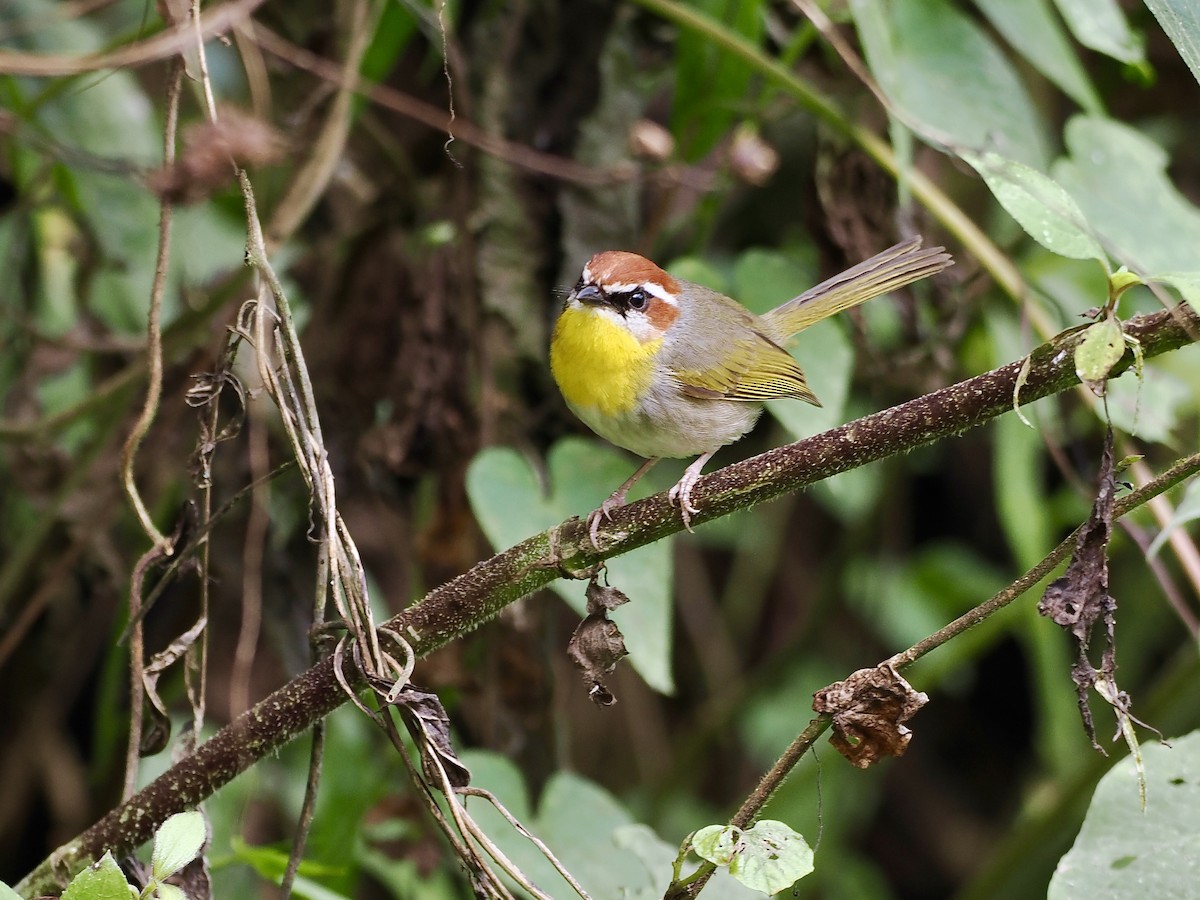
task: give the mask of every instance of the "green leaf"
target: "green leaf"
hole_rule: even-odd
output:
[[[1075,38],[1084,46],[1128,64],[1140,64],[1145,62],[1143,39],[1131,30],[1116,0],[1055,0],[1059,10]]]
[[[786,889],[813,871],[813,852],[803,837],[784,823],[771,820],[762,820],[741,834],[741,849],[729,867],[730,873],[748,887],[770,894]]]
[[[162,825],[155,834],[152,858],[152,874],[155,880],[161,881],[176,873],[197,857],[207,838],[207,828],[203,813],[195,810],[172,815]]]
[[[62,895],[62,900],[131,900],[131,887],[110,851],[106,853],[99,861],[77,874]]]
[[[757,314],[761,315],[801,294],[817,281],[811,245],[785,252],[777,249],[751,248],[739,254],[733,266],[733,295],[738,302]]]
[[[1047,0],[975,0],[976,4],[1014,50],[1022,55],[1048,79],[1066,93],[1090,114],[1102,114],[1102,104],[1072,45],[1063,30],[1061,22]]]
[[[877,556],[866,558],[847,568],[844,584],[847,605],[887,648],[910,646],[1005,586],[1004,576],[965,543],[940,540],[901,557]],[[979,655],[981,644],[997,639],[997,632],[989,622],[920,661],[922,685],[930,685],[939,674],[968,663]]]
[[[632,473],[636,463],[628,456],[584,438],[567,438],[557,443],[549,452],[547,463],[550,486],[549,494],[542,489],[529,462],[510,448],[486,448],[472,462],[467,473],[467,488],[473,510],[483,530],[496,549],[503,549],[574,516],[586,516]],[[610,614],[624,635],[632,665],[649,685],[664,694],[673,691],[671,671],[672,575],[671,540],[662,540],[608,561],[608,582],[624,591],[632,600]],[[585,614],[584,582],[559,580],[549,585],[581,616]]]
[[[1147,794],[1146,811],[1140,809],[1136,762],[1128,757],[1115,765],[1100,781],[1074,846],[1060,861],[1049,886],[1047,900],[1065,900],[1082,897],[1126,898],[1194,897],[1200,873],[1200,732],[1194,732],[1172,741],[1170,748],[1156,742],[1142,748]]]
[[[1164,273],[1148,276],[1146,280],[1165,283],[1175,288],[1180,294],[1195,310],[1200,311],[1200,271],[1194,272],[1176,272]]]
[[[167,883],[158,883],[155,887],[155,895],[158,900],[188,900],[187,894],[182,889],[175,885]]]
[[[1085,330],[1083,338],[1076,347],[1074,356],[1077,377],[1095,393],[1100,393],[1111,369],[1124,356],[1125,348],[1124,336],[1120,323],[1110,316],[1091,325]]]
[[[1095,258],[1107,267],[1107,257],[1092,231],[1082,211],[1069,193],[1053,179],[1019,162],[990,152],[978,155],[963,153],[961,157],[979,173],[997,200],[1031,237],[1047,249],[1066,257],[1078,259]]]
[[[1029,567],[1036,563],[1053,544],[1053,524],[1049,518],[1043,481],[1044,449],[1043,437],[1023,425],[1017,418],[1005,416],[994,424],[995,444],[993,459],[993,484],[998,517],[1018,566]]]
[[[708,261],[699,257],[688,256],[678,258],[670,263],[666,268],[675,277],[696,283],[728,295],[730,289],[727,278],[720,268]]]
[[[510,760],[488,751],[465,751],[462,760],[473,771],[473,785],[491,790],[520,822],[541,839],[593,897],[655,900],[663,895],[669,881],[675,851],[645,825],[638,825],[628,811],[608,792],[576,774],[556,772],[546,784],[536,814],[531,813],[523,778]],[[485,832],[540,888],[555,898],[575,895],[530,840],[517,833],[486,800],[469,797],[468,810]]]
[[[741,848],[740,843],[741,829],[735,826],[719,825],[710,825],[697,830],[691,840],[692,848],[699,857],[718,866],[729,866]]]
[[[280,883],[290,860],[290,852],[286,847],[248,844],[241,836],[236,836],[230,842],[235,858],[250,865],[261,876],[276,883]],[[339,874],[344,862],[336,867],[305,859],[301,862],[299,872],[303,875],[327,878]],[[341,897],[342,895],[324,888],[319,888],[321,897]],[[298,887],[297,893],[303,896],[315,896],[308,888],[301,892]],[[316,884],[309,879],[308,884]],[[298,877],[297,885],[301,884]]]
[[[1110,421],[1115,428],[1149,442],[1170,443],[1181,420],[1195,405],[1194,394],[1187,384],[1175,375],[1156,365],[1145,367],[1140,377],[1122,377],[1107,383],[1105,400],[1096,397],[1093,407],[1102,421]]]
[[[1174,531],[1185,524],[1200,518],[1200,479],[1193,478],[1188,484],[1183,497],[1174,511],[1172,518],[1154,539],[1147,550],[1147,557],[1153,557],[1158,553]]]
[[[706,155],[729,130],[734,121],[742,115],[752,75],[751,64],[714,43],[709,36],[691,29],[681,29],[676,40],[675,56],[676,62],[674,99],[672,105],[672,128],[684,158],[692,163]],[[763,30],[762,0],[696,0],[691,5],[714,20],[717,25],[755,45],[759,44]]]
[[[993,150],[1041,170],[1049,159],[1044,123],[1010,62],[985,31],[946,0],[851,0],[850,6],[872,71],[904,123],[936,146]]]
[[[767,403],[766,408],[785,428],[795,440],[821,432],[842,422],[849,392],[854,361],[853,349],[841,325],[825,320],[812,326],[789,340],[785,346],[801,364],[811,388],[822,402],[821,408],[793,400],[778,400]],[[733,293],[737,300],[756,313],[762,314],[806,290],[816,279],[810,260],[801,261],[802,250],[785,253],[777,250],[751,249],[742,253],[735,263],[733,271]]]
[[[17,892],[4,882],[0,882],[0,900],[23,900]]]
[[[1120,298],[1129,288],[1145,284],[1144,279],[1139,275],[1130,271],[1124,266],[1120,266],[1109,278],[1109,287],[1110,295],[1114,300]]]
[[[1200,7],[1192,0],[1145,0],[1145,3],[1173,43],[1195,78],[1200,82]]]
[[[1138,273],[1200,273],[1196,250],[1200,243],[1200,211],[1174,188],[1166,172],[1168,160],[1164,150],[1136,129],[1112,120],[1080,115],[1070,119],[1064,133],[1069,155],[1056,161],[1050,173],[1073,197],[1091,229],[1114,256]]]
[[[805,330],[789,341],[786,349],[802,364],[809,386],[821,401],[821,407],[790,399],[773,400],[764,404],[769,413],[779,421],[794,439],[800,439],[826,430],[842,423],[851,386],[855,357],[854,350],[841,325],[831,320],[825,320]]]

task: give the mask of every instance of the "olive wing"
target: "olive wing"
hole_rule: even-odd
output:
[[[705,367],[676,368],[671,371],[683,394],[702,399],[723,399],[735,401],[760,402],[773,399],[788,398],[800,399],[817,406],[822,405],[807,385],[802,369],[788,352],[756,330],[730,344],[725,345],[714,355],[720,358]]]

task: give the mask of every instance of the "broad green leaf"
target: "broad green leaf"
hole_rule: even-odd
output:
[[[1077,346],[1074,354],[1076,373],[1080,380],[1094,392],[1099,393],[1112,368],[1118,363],[1125,353],[1124,335],[1120,323],[1110,316],[1089,326]]]
[[[156,900],[188,900],[186,893],[180,888],[175,885],[167,883],[157,883],[155,890]],[[298,890],[297,895],[304,896]],[[310,900],[306,896],[305,900]]]
[[[61,900],[130,900],[131,896],[136,896],[136,892],[131,892],[131,887],[113,856],[111,852],[106,852],[99,861],[77,874],[63,893]]]
[[[756,314],[761,315],[801,294],[818,281],[811,244],[791,250],[752,248],[740,253],[733,266],[732,279],[732,294],[736,300]]]
[[[173,815],[166,820],[155,834],[152,858],[152,873],[154,878],[161,881],[176,873],[197,857],[207,838],[207,829],[203,813],[194,810]]]
[[[717,291],[728,294],[730,290],[727,278],[718,266],[702,258],[689,256],[679,258],[671,262],[666,268],[673,276],[705,286]]]
[[[784,427],[795,440],[827,430],[844,422],[846,403],[849,395],[855,358],[854,350],[841,325],[833,321],[826,320],[806,329],[788,342],[787,348],[801,364],[810,387],[822,403],[820,407],[792,399],[770,400],[765,407]]]
[[[672,128],[683,156],[689,161],[695,161],[706,155],[728,131],[745,106],[752,70],[747,62],[714,42],[708,35],[694,29],[681,29],[677,37],[675,52],[675,87],[672,108]],[[764,24],[761,0],[696,0],[692,5],[712,19],[717,27],[739,36],[756,45],[760,42]]]
[[[0,882],[0,900],[22,900],[21,896],[13,889],[8,885],[3,882]]]
[[[1150,442],[1170,443],[1181,420],[1195,405],[1194,392],[1179,377],[1157,365],[1147,365],[1139,377],[1127,374],[1106,384],[1106,399],[1094,398],[1094,408],[1101,420],[1108,419],[1118,430]]]
[[[912,645],[995,593],[1006,584],[1004,576],[965,543],[945,541],[927,545],[910,555],[901,558],[879,557],[864,559],[846,570],[844,582],[847,604],[862,622],[878,636],[882,646],[896,650]],[[981,646],[997,639],[1004,625],[989,621],[919,662],[922,686],[935,686],[940,675],[977,657]]]
[[[462,758],[474,774],[473,784],[492,791],[525,827],[545,842],[570,873],[596,898],[622,897],[631,900],[658,900],[667,888],[676,851],[647,826],[636,823],[628,811],[608,792],[580,776],[564,772],[554,774],[546,785],[535,813],[530,810],[527,790],[519,771],[510,760],[488,751],[466,751]],[[468,810],[492,840],[543,890],[553,897],[576,896],[534,845],[516,831],[482,798],[468,798]],[[739,900],[747,894],[731,893],[726,896]]]
[[[510,448],[487,448],[475,457],[467,473],[467,488],[473,509],[485,534],[497,549],[503,549],[574,516],[585,517],[633,472],[637,461],[613,449],[582,438],[566,438],[551,448],[548,456],[549,494],[544,490],[527,460]],[[626,593],[631,601],[610,614],[623,633],[631,664],[652,688],[668,694],[674,689],[671,673],[672,573],[671,540],[659,541],[607,562],[607,581]],[[558,580],[549,585],[581,616],[586,613],[585,582]]]
[[[1102,104],[1072,45],[1063,30],[1061,21],[1047,0],[975,0],[976,4],[1014,50],[1022,55],[1046,77],[1091,114],[1102,114]]]
[[[730,873],[748,887],[771,894],[784,890],[813,871],[813,852],[803,837],[781,821],[761,820],[741,834],[741,849],[729,866]]]
[[[1084,46],[1128,64],[1144,64],[1144,40],[1131,30],[1119,5],[1116,0],[1054,0],[1073,35]]]
[[[1048,888],[1047,900],[1072,900],[1083,896],[1137,900],[1142,898],[1193,897],[1200,882],[1200,755],[1200,731],[1172,740],[1170,748],[1157,742],[1142,747],[1147,792],[1145,812],[1141,810],[1135,761],[1127,757],[1115,765],[1097,785],[1086,818],[1072,848],[1060,861]]]
[[[231,847],[236,858],[251,865],[258,874],[267,879],[279,883],[289,862],[290,852],[285,846],[251,845],[238,835],[231,840]],[[329,879],[341,872],[344,867],[344,861],[335,866],[306,859],[300,863],[299,872],[304,875]],[[311,894],[309,889],[296,892],[303,896],[318,896],[324,898],[333,898],[345,896],[335,891],[320,887],[320,894]]]
[[[1044,124],[1012,65],[987,33],[946,0],[851,0],[850,6],[872,71],[904,123],[936,146],[994,151],[1042,170],[1049,159]]]
[[[1094,235],[1082,211],[1068,192],[1051,178],[1019,162],[990,152],[979,155],[964,153],[961,157],[978,172],[998,201],[1029,235],[1048,250],[1075,259],[1096,259],[1107,267],[1107,257]]]
[[[1171,520],[1154,539],[1147,550],[1147,557],[1153,557],[1158,553],[1174,531],[1185,524],[1200,518],[1200,479],[1194,478],[1189,481],[1183,497],[1175,509]]]
[[[1200,311],[1200,271],[1193,272],[1175,272],[1161,273],[1151,276],[1147,280],[1165,283],[1176,289],[1180,294],[1195,310]]]
[[[1056,161],[1051,170],[1052,177],[1072,195],[1092,231],[1118,260],[1150,278],[1154,272],[1193,273],[1200,271],[1196,249],[1200,244],[1200,211],[1176,190],[1166,174],[1168,159],[1162,148],[1134,128],[1111,120],[1080,115],[1069,120],[1064,134],[1069,155]]]
[[[1176,48],[1196,79],[1200,82],[1200,7],[1192,0],[1145,0],[1146,5],[1151,11]]]
[[[1045,502],[1045,488],[1043,482],[1044,446],[1042,437],[1022,424],[1015,416],[1005,416],[994,424],[993,478],[997,511],[1001,525],[1019,567],[1032,567],[1053,545],[1052,523]]]

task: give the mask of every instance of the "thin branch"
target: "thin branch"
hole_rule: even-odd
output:
[[[253,38],[263,51],[345,89],[367,97],[373,102],[437,131],[446,132],[451,128],[450,115],[445,109],[422,101],[382,84],[369,84],[353,72],[347,72],[337,63],[319,56],[286,40],[258,22],[253,24]],[[512,165],[538,174],[568,182],[597,186],[630,181],[638,177],[641,170],[635,163],[598,170],[568,158],[540,152],[521,144],[506,140],[463,118],[456,118],[453,124],[454,138]]]
[[[692,522],[707,521],[806,486],[835,474],[963,432],[1008,412],[1024,361],[1018,361],[807,439],[740,462],[700,479],[693,496],[701,509]],[[45,892],[108,850],[122,856],[146,841],[170,814],[191,808],[257,761],[299,735],[347,700],[334,672],[334,660],[328,657],[267,697],[137,794],[63,847],[25,878],[18,890]],[[422,657],[488,621],[509,604],[567,573],[583,571],[601,559],[619,555],[683,529],[679,514],[663,492],[615,511],[609,531],[622,533],[601,552],[593,549],[584,524],[576,517],[504,551],[429,593],[424,600],[391,619],[385,627],[407,638],[413,651]],[[1025,404],[1076,385],[1073,357],[1074,332],[1040,346],[1031,355],[1021,398]],[[1148,359],[1193,342],[1200,317],[1185,305],[1126,322],[1126,331],[1139,340]],[[1133,364],[1128,354],[1113,376]]]
[[[918,659],[986,620],[1025,594],[1055,570],[1075,548],[1079,531],[1078,527],[1038,563],[1007,587],[936,632],[880,664],[899,671],[911,665]],[[832,716],[824,714],[814,718],[794,740],[760,781],[730,821],[730,825],[747,829],[802,758],[832,723]],[[1200,471],[1200,452],[1180,461],[1169,469],[1114,504],[1114,519],[1118,519],[1153,500],[1185,479]],[[705,861],[693,873],[675,882],[665,895],[664,900],[681,900],[697,897],[717,867]]]
[[[350,22],[347,51],[341,69],[338,90],[320,131],[312,145],[312,151],[290,181],[290,187],[275,209],[265,229],[268,249],[274,248],[286,241],[307,217],[325,191],[343,157],[353,118],[355,94],[351,86],[355,80],[383,9],[382,3],[357,2],[349,13]]]
[[[173,205],[165,196],[160,203],[160,219],[156,261],[149,302],[147,326],[147,356],[148,384],[143,408],[123,447],[121,473],[124,490],[143,529],[154,545],[170,555],[172,550],[163,534],[158,530],[145,506],[135,481],[134,464],[138,450],[157,414],[162,389],[163,367],[161,311],[169,271]],[[175,162],[180,98],[184,68],[180,58],[172,62],[168,83],[163,143],[163,165],[170,166]]]
[[[151,38],[130,44],[108,53],[86,54],[40,54],[0,50],[0,74],[41,77],[72,76],[105,69],[135,68],[178,55],[193,42],[194,36],[183,29],[167,29]],[[223,33],[247,19],[266,0],[235,0],[211,10],[200,25],[201,36],[206,40]]]

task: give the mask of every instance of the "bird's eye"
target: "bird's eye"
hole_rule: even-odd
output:
[[[631,309],[637,310],[641,310],[645,308],[647,301],[646,292],[639,288],[628,293],[628,304]]]

